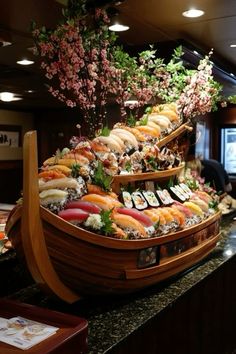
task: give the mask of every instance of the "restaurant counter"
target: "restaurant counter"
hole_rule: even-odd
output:
[[[72,305],[68,305],[57,299],[44,295],[35,284],[31,284],[27,287],[7,296],[9,298],[86,318],[88,322],[89,330],[88,338],[89,354],[127,354],[131,353],[140,354],[168,354],[180,353],[185,354],[230,354],[236,347],[236,339],[234,327],[236,316],[236,283],[235,279],[236,263],[236,221],[233,221],[233,214],[223,218],[221,228],[222,236],[214,251],[203,261],[193,268],[171,279],[134,294],[123,296],[109,296],[84,299]]]

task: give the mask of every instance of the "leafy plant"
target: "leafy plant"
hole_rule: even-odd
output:
[[[111,189],[111,185],[113,178],[113,177],[106,174],[104,170],[103,165],[101,161],[98,161],[96,168],[94,170],[94,174],[92,177],[92,183],[99,186],[105,191],[110,191]]]
[[[112,226],[113,221],[112,220],[110,216],[111,216],[112,210],[102,210],[100,213],[102,224],[103,222],[103,226],[101,228],[102,233],[104,233],[106,235],[110,235],[114,233],[114,228]]]

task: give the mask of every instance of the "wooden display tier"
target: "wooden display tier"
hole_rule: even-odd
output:
[[[24,168],[23,205],[15,208],[11,214],[6,227],[7,234],[19,255],[23,256],[34,279],[42,288],[55,294],[64,300],[71,303],[79,299],[80,295],[92,294],[129,293],[134,292],[170,277],[194,265],[208,255],[214,248],[219,238],[220,213],[216,213],[199,224],[186,229],[155,238],[132,240],[121,240],[92,233],[67,222],[39,205],[39,197],[37,171],[38,171],[37,155],[36,132],[28,132],[24,140]]]
[[[135,174],[131,174],[115,175],[112,182],[112,189],[115,193],[119,193],[121,184],[122,185],[127,185],[125,184],[141,181],[146,181],[157,180],[159,181],[168,179],[173,176],[179,175],[185,165],[186,164],[182,163],[177,167],[171,168],[167,170],[163,170],[152,172],[141,173]]]

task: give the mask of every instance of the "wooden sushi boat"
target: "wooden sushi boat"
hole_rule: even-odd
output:
[[[131,293],[152,285],[176,274],[194,265],[208,255],[213,249],[219,239],[220,215],[219,211],[198,224],[176,232],[157,237],[133,240],[118,239],[99,235],[76,226],[64,220],[40,205],[39,201],[38,178],[37,143],[36,131],[26,133],[23,146],[24,162],[23,203],[15,208],[9,217],[6,228],[7,234],[18,254],[24,258],[34,279],[45,291],[56,294],[60,298],[69,303],[77,301],[81,296],[92,295]],[[158,177],[158,173],[163,177],[165,173],[161,171],[156,173],[155,177]],[[172,171],[173,175],[178,173],[178,167]],[[120,178],[117,183],[121,183]]]

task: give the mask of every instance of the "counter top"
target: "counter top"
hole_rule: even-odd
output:
[[[58,300],[53,299],[42,294],[40,290],[34,285],[11,296],[22,301],[43,306],[84,317],[88,320],[89,330],[89,335],[88,339],[89,347],[89,354],[99,354],[112,353],[113,348],[119,343],[120,344],[129,336],[147,324],[153,317],[157,316],[165,309],[173,305],[173,303],[205,278],[209,276],[231,258],[235,256],[236,252],[236,221],[233,221],[233,214],[222,219],[221,227],[222,237],[213,252],[199,264],[191,269],[169,280],[135,294],[116,297],[86,298],[73,305],[68,305]]]

